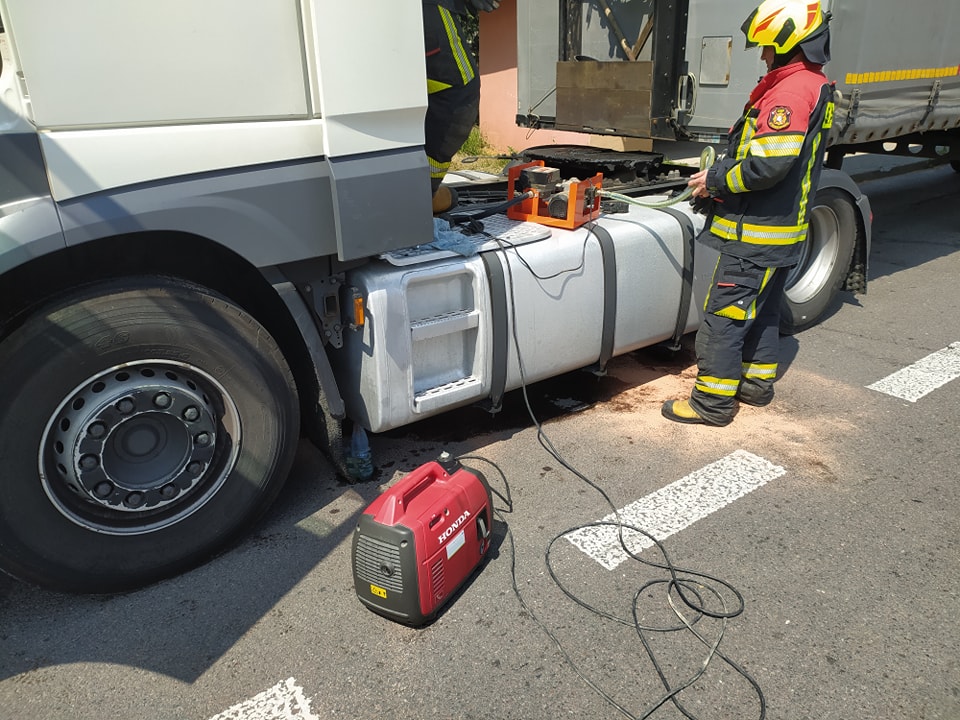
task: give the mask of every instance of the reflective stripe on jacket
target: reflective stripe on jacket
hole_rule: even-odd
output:
[[[423,0],[423,5],[431,5],[440,6],[445,8],[453,13],[463,15],[468,13],[469,11],[465,0]]]
[[[460,3],[449,0],[423,0],[423,16],[428,95],[455,87],[466,86],[478,76],[476,62],[464,40],[462,17],[466,12],[465,7],[459,11],[455,9]]]
[[[701,239],[722,252],[744,258],[764,267],[790,266],[797,262],[801,253],[801,243],[806,239],[811,201],[819,179],[827,134],[833,119],[833,89],[817,64],[796,62],[769,72],[752,92],[743,116],[729,131],[727,153],[711,167],[707,176],[707,189],[715,199],[708,232],[702,234]]]

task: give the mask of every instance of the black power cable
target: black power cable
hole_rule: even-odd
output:
[[[508,280],[512,334],[515,346],[522,394],[528,414],[537,429],[537,439],[542,448],[563,467],[598,493],[613,511],[614,520],[589,523],[569,528],[556,535],[548,544],[544,557],[550,578],[566,596],[591,613],[620,624],[633,626],[665,690],[664,694],[641,714],[637,716],[617,701],[581,670],[556,635],[536,614],[523,597],[516,580],[516,545],[509,525],[498,508],[493,511],[504,524],[511,546],[510,570],[513,590],[522,607],[554,643],[564,659],[583,682],[629,720],[645,720],[668,702],[687,718],[698,719],[680,703],[678,696],[703,676],[714,658],[719,658],[747,681],[756,693],[759,704],[759,720],[766,718],[765,697],[757,681],[743,668],[719,650],[728,620],[740,615],[744,609],[744,597],[732,584],[708,574],[676,566],[659,540],[645,530],[622,522],[618,509],[606,491],[563,457],[546,434],[530,403],[518,333],[512,267],[506,256],[507,249],[512,249],[521,263],[535,277],[542,280],[581,269],[584,265],[586,242],[596,235],[588,223],[580,264],[575,268],[547,276],[538,275],[513,245],[488,235],[497,241],[504,256]],[[583,529],[603,526],[616,527],[621,548],[632,560],[666,572],[668,577],[647,581],[634,593],[631,621],[609,614],[587,602],[568,589],[559,578],[551,561],[551,551],[558,540]],[[708,650],[699,670],[680,684],[671,685],[648,640],[648,633],[671,632],[687,629]],[[668,604],[681,623],[670,627],[656,627],[642,624],[639,615],[640,597],[656,584],[666,586]],[[662,562],[655,562],[641,557],[630,549],[624,537],[624,530],[646,536],[662,555]],[[694,626],[705,616],[722,621],[720,629],[714,641],[709,640]],[[500,474],[506,487],[506,496],[496,493],[506,503],[508,513],[513,511],[512,498],[505,474],[496,464],[480,456],[465,456],[461,459],[481,460],[493,466]],[[704,599],[705,594],[712,596],[722,609],[710,609]],[[724,594],[718,586],[737,599],[732,609],[728,609]],[[684,609],[694,612],[692,621],[684,613]],[[674,595],[682,601],[682,608],[674,600]]]
[[[460,225],[473,234],[483,233],[483,227],[480,221],[495,214],[504,213],[507,209],[528,199],[533,197],[533,191],[526,191],[494,206],[484,208],[473,213],[449,214],[445,216],[452,227]]]

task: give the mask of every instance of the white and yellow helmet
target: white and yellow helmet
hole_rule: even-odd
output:
[[[826,29],[828,17],[822,10],[820,2],[809,2],[801,0],[764,0],[750,15],[743,24],[741,28],[746,38],[746,47],[767,46],[773,47],[778,55],[791,54],[801,43],[821,34]]]

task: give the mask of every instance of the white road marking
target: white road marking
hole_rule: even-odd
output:
[[[943,349],[929,355],[913,364],[894,373],[866,387],[908,401],[914,402],[952,380],[960,376],[960,342],[956,342]]]
[[[737,451],[619,510],[621,523],[642,529],[661,541],[785,473],[784,469],[744,450]],[[584,527],[567,535],[569,541],[610,571],[629,557],[621,546],[616,526]],[[623,537],[632,553],[637,553],[655,544],[648,537],[626,530]],[[614,521],[615,515],[610,513],[603,521]]]
[[[291,677],[248,700],[233,706],[209,720],[320,720],[310,710],[310,700],[305,697],[303,689],[296,684],[295,680]]]

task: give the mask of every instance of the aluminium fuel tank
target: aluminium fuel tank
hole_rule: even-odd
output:
[[[366,321],[361,328],[345,332],[343,347],[333,352],[332,359],[349,415],[374,432],[392,429],[456,407],[483,401],[497,402],[504,392],[570,371],[598,365],[601,360],[670,339],[678,332],[689,332],[699,326],[706,289],[715,264],[716,253],[692,240],[704,222],[683,203],[668,211],[632,206],[625,213],[607,214],[574,230],[536,226],[535,235],[518,241],[497,241],[480,236],[476,253],[466,256],[426,249],[400,256],[387,254],[347,274],[347,283],[365,299]],[[687,278],[690,289],[684,302],[684,263],[696,259]]]

